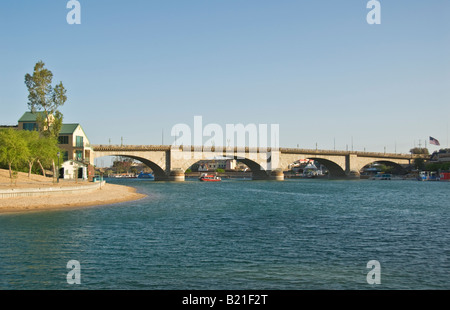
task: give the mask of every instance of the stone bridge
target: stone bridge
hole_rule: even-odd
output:
[[[253,180],[284,180],[284,171],[290,170],[290,166],[296,161],[303,159],[313,159],[328,168],[330,178],[358,178],[362,168],[374,162],[383,163],[403,169],[405,165],[410,165],[415,158],[425,158],[423,155],[381,153],[326,150],[312,150],[293,148],[281,148],[275,149],[267,148],[211,147],[148,145],[125,145],[121,146],[101,145],[92,145],[94,159],[106,156],[122,156],[141,161],[153,170],[156,180],[165,181],[184,181],[186,170],[198,161],[202,160],[225,157],[234,159],[247,165],[251,169]]]

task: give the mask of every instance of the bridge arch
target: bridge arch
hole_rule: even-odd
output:
[[[167,178],[166,172],[159,165],[152,161],[146,158],[138,156],[128,154],[118,153],[111,153],[113,154],[109,154],[100,156],[96,156],[95,158],[99,158],[107,156],[117,156],[129,158],[140,161],[141,162],[150,168],[151,168],[155,177],[155,180],[166,180]]]
[[[339,178],[346,177],[346,173],[344,169],[337,163],[336,162],[329,159],[325,159],[325,158],[311,156],[306,158],[308,159],[316,161],[327,168],[329,173],[330,174],[328,174],[330,178]]]
[[[250,159],[236,156],[225,156],[227,157],[223,157],[223,159],[235,159],[235,160],[244,164],[251,170],[252,174],[252,179],[256,180],[259,179],[266,179],[270,177],[269,172],[264,169],[259,163]],[[208,158],[204,158],[206,159],[194,159],[186,160],[182,167],[183,171],[185,171],[192,166],[198,162],[204,160],[208,160]]]
[[[346,158],[343,156],[330,156],[318,154],[303,154],[289,153],[285,153],[281,155],[281,167],[283,171],[287,171],[291,169],[292,165],[300,160],[313,160],[326,167],[328,171],[329,178],[344,178],[348,176],[346,169]]]
[[[360,172],[362,172],[364,168],[368,167],[370,165],[377,163],[385,165],[394,167],[394,174],[405,174],[407,173],[407,169],[402,165],[396,162],[388,160],[375,160],[368,163],[362,167]]]

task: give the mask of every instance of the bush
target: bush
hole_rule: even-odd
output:
[[[410,149],[410,153],[415,154],[423,154],[428,155],[429,153],[428,149],[426,148],[422,148],[417,147]]]
[[[425,165],[425,170],[430,171],[445,171],[450,169],[450,163],[429,163]]]

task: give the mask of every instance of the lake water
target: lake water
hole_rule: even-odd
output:
[[[64,210],[8,214],[0,214],[0,289],[100,289],[199,290],[204,289],[233,290],[376,289],[450,289],[450,202],[450,182],[376,181],[286,180],[282,182],[270,181],[227,180],[216,183],[205,183],[190,179],[183,183],[155,182],[150,180],[128,179],[108,182],[134,186],[149,197],[138,201],[112,205]],[[72,269],[66,267],[69,260],[77,260],[80,264],[81,284],[69,285],[66,276]],[[379,261],[379,284],[368,284],[367,275],[373,270],[366,265],[371,260]]]

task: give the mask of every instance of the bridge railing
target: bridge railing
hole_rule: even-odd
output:
[[[229,147],[221,146],[217,147],[213,146],[187,146],[179,145],[181,146],[163,145],[90,145],[94,151],[168,151],[174,148],[184,151],[201,152],[207,151],[208,152],[219,152],[223,151],[224,153],[229,151],[250,153],[263,152],[271,152],[273,148],[243,147]],[[352,155],[356,155],[362,157],[392,158],[409,159],[421,158],[425,159],[429,158],[429,155],[419,154],[386,153],[378,152],[347,151],[339,150],[325,150],[311,149],[289,148],[279,148],[277,149],[273,149],[274,151],[278,150],[280,153],[293,154],[320,155],[326,155],[330,156],[335,155],[339,156]]]
[[[94,151],[166,151],[170,150],[171,146],[163,145],[93,145],[91,146]]]
[[[298,154],[324,155],[356,155],[362,157],[374,157],[397,158],[424,158],[428,157],[427,155],[417,154],[393,153],[371,152],[355,151],[333,150],[304,149],[294,148],[280,148],[281,153]]]
[[[184,151],[203,151],[207,152],[224,151],[228,151],[230,150],[238,152],[261,152],[259,151],[269,152],[273,149],[269,148],[263,148],[241,147],[234,147],[196,146],[187,146],[179,145],[181,146],[155,145],[93,145],[92,148],[96,151],[135,151],[158,150],[162,150],[167,151],[175,148]]]

